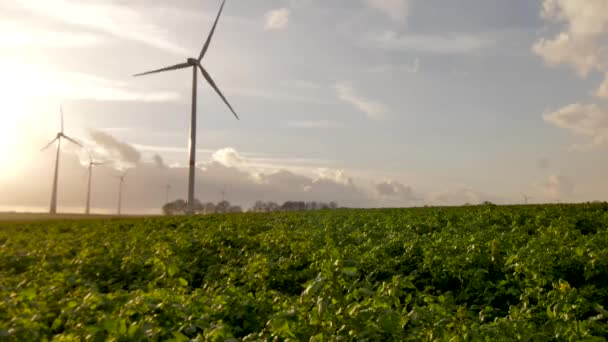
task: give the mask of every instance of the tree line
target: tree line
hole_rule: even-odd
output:
[[[195,214],[202,215],[220,213],[239,213],[243,212],[243,208],[237,205],[233,205],[228,201],[223,200],[217,203],[208,202],[203,203],[196,199],[192,206],[188,206],[187,202],[182,199],[179,199],[165,204],[162,208],[164,215],[178,215]],[[254,204],[248,211],[257,213],[272,212],[312,211],[319,210],[338,209],[338,204],[333,201],[328,203],[313,201],[308,202],[300,201],[287,201],[280,205],[276,202],[268,201],[267,202],[258,200]]]

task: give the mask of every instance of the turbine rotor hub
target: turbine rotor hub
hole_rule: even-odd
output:
[[[198,59],[194,58],[188,58],[187,60],[188,64],[192,65],[193,66],[197,66],[199,63]]]

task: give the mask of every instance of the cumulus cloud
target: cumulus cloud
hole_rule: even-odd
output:
[[[334,85],[334,89],[338,98],[343,101],[353,106],[367,115],[370,119],[380,119],[386,116],[388,111],[383,104],[365,98],[356,93],[351,82],[341,82]]]
[[[560,199],[567,199],[573,195],[575,186],[572,180],[565,176],[556,174],[552,174],[545,180],[536,184],[539,189],[546,195],[556,200]]]
[[[291,12],[288,8],[281,8],[279,9],[273,10],[267,13],[265,19],[265,30],[277,30],[285,28],[288,25]]]
[[[314,175],[305,175],[277,167],[273,169],[267,167],[261,172],[255,168],[255,164],[233,148],[225,148],[216,151],[196,169],[196,197],[203,201],[220,201],[219,192],[225,188],[227,199],[236,204],[248,207],[258,200],[281,202],[289,200],[336,202],[343,206],[362,207],[375,206],[374,195],[358,184],[343,170],[326,168],[313,170]],[[187,166],[166,166],[160,156],[145,161],[134,147],[102,132],[93,132],[96,151],[104,152],[131,164],[125,182],[123,201],[125,213],[158,213],[165,199],[167,184],[171,186],[173,198],[185,198],[187,190]],[[19,179],[29,179],[25,182],[7,180],[6,184],[1,184],[0,205],[11,205],[17,207],[39,207],[42,211],[47,205],[52,173],[48,172],[48,177],[39,177],[40,170],[52,170],[53,153],[47,152],[40,158],[33,159]],[[86,184],[85,169],[77,155],[66,151],[62,157],[62,166],[60,171],[59,200],[61,210],[81,210],[85,197]],[[103,165],[96,168],[93,181],[93,205],[96,212],[112,212],[116,206],[117,183],[115,165]]]
[[[584,143],[572,146],[578,149],[588,149],[605,144],[608,140],[608,109],[600,107],[595,104],[585,105],[578,103],[566,106],[556,111],[542,115],[546,122],[558,127],[569,130],[575,134],[585,137],[589,140]]]
[[[352,179],[347,176],[345,171],[341,169],[320,168],[314,171],[317,177],[314,181],[316,182],[320,182],[328,180],[335,183],[345,185],[345,186],[354,184]]]
[[[377,10],[381,12],[391,19],[398,22],[404,22],[408,14],[409,0],[365,0],[365,3],[371,8]]]
[[[229,167],[235,167],[243,164],[245,160],[234,148],[228,147],[219,150],[213,153],[212,157],[212,161],[217,162],[224,166]]]
[[[141,159],[141,155],[139,151],[129,144],[118,140],[113,136],[105,132],[93,130],[90,135],[97,148],[96,150],[104,157],[109,160],[112,160],[117,166],[122,167],[131,166],[139,163]]]
[[[533,51],[541,57],[550,65],[565,65],[571,67],[582,77],[586,76],[592,72],[601,72],[608,75],[608,50],[605,43],[608,39],[608,2],[601,0],[590,0],[586,1],[572,0],[543,0],[542,17],[551,22],[562,25],[562,30],[554,38],[542,38],[534,44]],[[581,149],[593,148],[604,144],[608,135],[608,110],[595,104],[584,105],[576,103],[564,107],[554,112],[543,115],[545,121],[555,126],[569,130],[578,135],[585,136],[591,140],[584,144],[579,144],[574,147]],[[608,98],[608,76],[595,92],[596,96],[600,98]]]
[[[403,200],[408,201],[412,201],[417,199],[412,188],[401,183],[396,181],[390,180],[383,181],[375,183],[375,189],[378,195],[383,197],[394,198]]]
[[[605,71],[608,66],[607,61],[608,51],[602,42],[608,33],[608,2],[601,0],[590,0],[586,1],[572,0],[544,0],[541,16],[552,23],[563,24],[563,30],[552,38],[541,38],[533,47],[534,52],[544,58],[546,62],[552,65],[564,64],[572,67],[583,76],[594,70]]]

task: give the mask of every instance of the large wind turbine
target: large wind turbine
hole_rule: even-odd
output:
[[[88,156],[89,154],[88,176],[87,194],[86,201],[86,205],[85,214],[88,215],[90,214],[91,192],[93,170],[94,166],[98,166],[106,164],[105,162],[98,162],[94,161],[94,160],[91,153],[89,151]]]
[[[123,190],[124,180],[127,174],[127,171],[126,171],[121,175],[116,177],[119,181],[118,201],[118,207],[117,212],[118,216],[121,216],[122,202],[122,194]]]
[[[187,68],[191,67],[193,76],[192,83],[192,97],[191,120],[190,130],[189,153],[189,172],[188,203],[189,207],[194,202],[195,172],[196,146],[196,131],[197,125],[196,123],[197,85],[198,68],[205,79],[216,92],[238,120],[238,116],[207,71],[202,65],[201,62],[205,55],[208,49],[219,19],[224,7],[226,1],[224,0],[219,11],[208,37],[198,57],[199,58],[188,58],[186,62],[163,68],[147,72],[134,75],[139,76]]]
[[[81,147],[83,147],[80,143],[64,134],[64,116],[63,111],[61,106],[60,108],[61,126],[61,130],[57,134],[55,138],[47,145],[40,150],[43,151],[50,147],[53,143],[57,142],[56,156],[53,183],[51,199],[50,208],[50,214],[56,214],[57,210],[57,201],[58,181],[59,163],[60,159],[61,141],[63,138]]]

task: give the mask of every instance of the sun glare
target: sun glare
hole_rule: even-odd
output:
[[[10,99],[5,99],[2,104],[4,108],[1,115],[0,130],[0,166],[0,177],[11,171],[12,167],[6,167],[17,157],[15,151],[16,153],[18,135],[17,134],[19,128],[20,106],[18,102]]]

